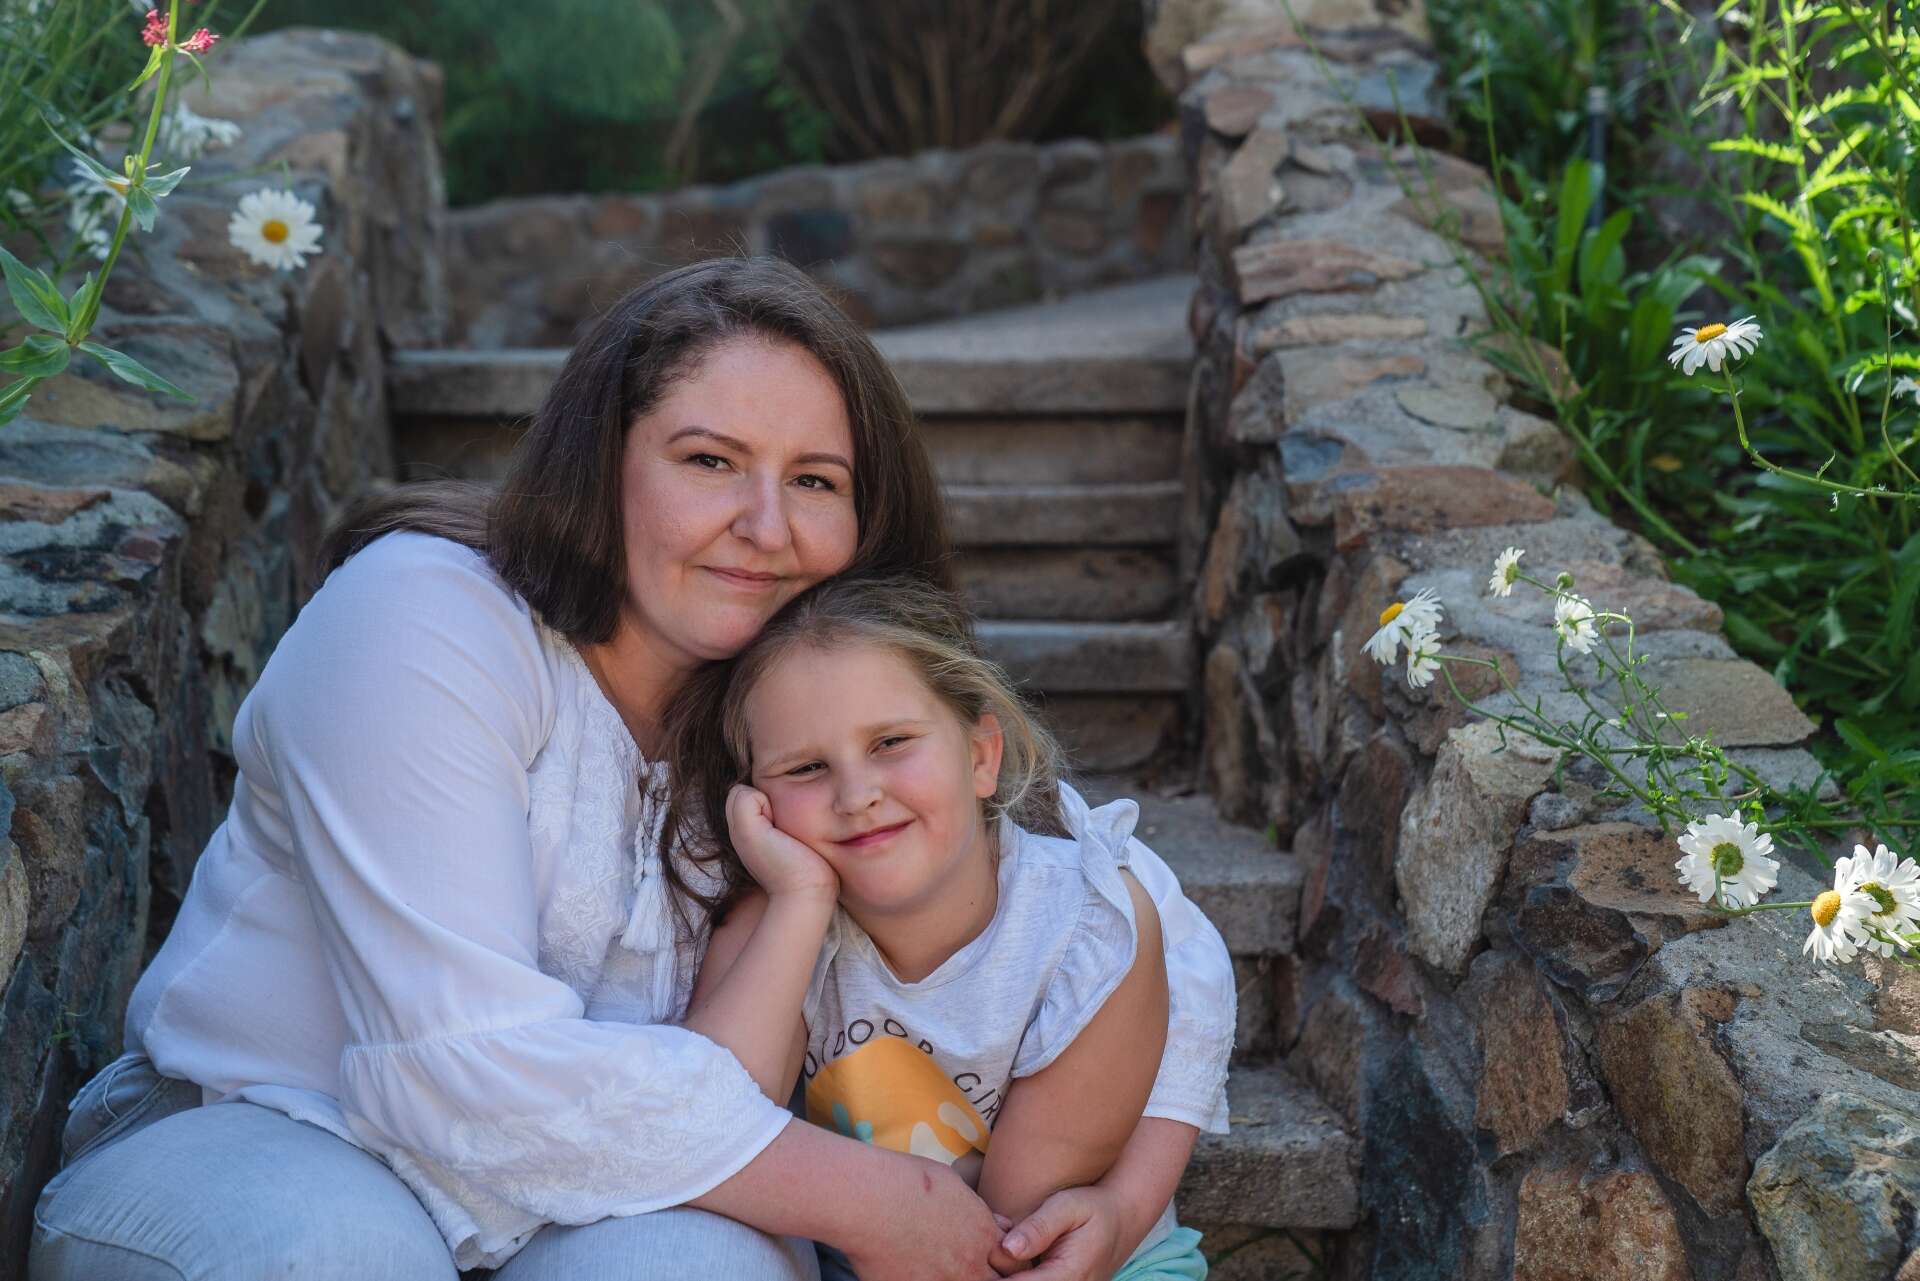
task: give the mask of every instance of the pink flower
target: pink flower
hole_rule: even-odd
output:
[[[143,43],[151,47],[161,47],[167,42],[167,23],[158,9],[147,11],[144,27],[141,34]]]
[[[198,29],[186,40],[179,42],[177,47],[182,51],[193,54],[202,54],[210,50],[220,37],[204,27]]]

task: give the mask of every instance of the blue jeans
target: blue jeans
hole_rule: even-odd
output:
[[[76,1096],[63,1140],[63,1167],[38,1200],[28,1271],[29,1281],[247,1281],[293,1271],[310,1281],[454,1281],[459,1276],[441,1234],[416,1198],[382,1161],[319,1128],[247,1102],[201,1107],[199,1087],[159,1075],[141,1055],[128,1054],[108,1066]],[[812,1243],[771,1236],[717,1215],[685,1207],[577,1226],[549,1225],[492,1275],[496,1281],[660,1281],[692,1275],[760,1281],[818,1281]]]

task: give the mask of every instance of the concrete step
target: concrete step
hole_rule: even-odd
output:
[[[1037,694],[1178,694],[1188,687],[1190,636],[1187,626],[1178,620],[1152,623],[1089,623],[987,619],[976,627],[983,647],[1024,688]]]
[[[949,485],[944,487],[954,541],[961,547],[996,546],[1164,546],[1175,541],[1182,494],[1178,480],[1132,484],[991,486]]]
[[[1231,1134],[1201,1136],[1175,1196],[1183,1223],[1305,1229],[1346,1229],[1359,1222],[1358,1145],[1325,1102],[1281,1067],[1234,1068],[1228,1084]]]
[[[976,615],[1012,620],[1125,621],[1160,619],[1173,615],[1180,600],[1172,548],[1032,547],[1007,548],[973,546],[956,560],[957,577]]]
[[[1193,355],[1185,314],[1195,286],[1191,276],[1172,276],[1075,295],[1058,302],[1002,310],[954,320],[874,332],[874,338],[920,414],[1183,414]],[[533,413],[564,360],[564,349],[496,349],[490,350],[398,350],[389,358],[388,395],[394,415],[513,419]]]
[[[1044,719],[1065,750],[1071,770],[1088,773],[1136,770],[1181,742],[1182,702],[1181,694],[1058,694],[1034,696]]]
[[[1179,477],[1182,420],[1174,415],[1160,417],[1061,415],[997,417],[923,415],[920,419],[922,434],[941,480],[952,485],[1072,485],[1162,481]]]

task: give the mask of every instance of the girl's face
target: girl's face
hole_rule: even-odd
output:
[[[753,760],[751,782],[770,799],[774,825],[819,853],[839,874],[842,903],[857,916],[905,913],[928,905],[990,851],[980,801],[994,794],[1003,744],[995,717],[969,726],[932,692],[907,660],[882,647],[856,644],[828,652],[802,645],[774,663],[751,691],[743,705]]]
[[[832,376],[807,350],[789,343],[749,337],[723,343],[700,358],[627,433],[622,466],[622,510],[628,593],[625,621],[671,666],[683,669],[739,652],[779,608],[802,590],[846,567],[857,545],[858,523],[854,504],[852,433],[843,398]]]

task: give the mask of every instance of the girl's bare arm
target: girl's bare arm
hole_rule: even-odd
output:
[[[1058,1190],[1099,1183],[1114,1165],[1138,1127],[1160,1065],[1168,1018],[1168,994],[1159,920],[1153,902],[1131,875],[1122,871],[1135,911],[1137,943],[1133,967],[1091,1021],[1047,1068],[1013,1082],[993,1133],[979,1183],[980,1196],[997,1212],[1019,1221]]]
[[[762,889],[750,888],[714,930],[682,1025],[731,1050],[770,1099],[784,1107],[792,1094],[805,1048],[805,1026],[799,1014],[833,908],[832,900],[771,899]]]

